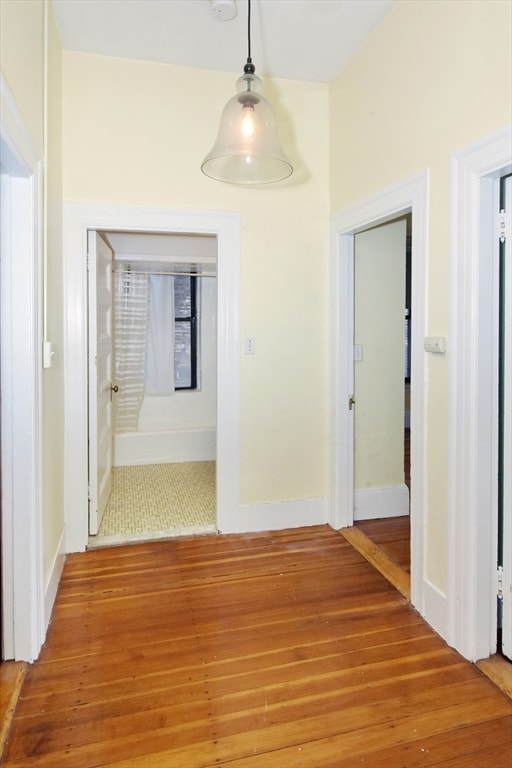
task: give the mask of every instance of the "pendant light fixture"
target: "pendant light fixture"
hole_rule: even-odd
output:
[[[251,0],[248,0],[248,57],[241,76],[237,82],[237,94],[228,101],[222,113],[218,135],[214,146],[202,162],[201,169],[204,174],[216,180],[231,183],[245,185],[265,184],[279,181],[289,177],[293,171],[293,167],[282,149],[279,141],[275,119],[269,102],[258,92],[262,82],[255,74],[255,68],[251,56]]]

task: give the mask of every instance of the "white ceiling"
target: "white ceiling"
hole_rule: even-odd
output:
[[[247,0],[236,0],[237,15],[231,21],[220,21],[213,13],[211,0],[52,0],[61,43],[64,49],[240,73],[247,58]],[[395,4],[397,0],[252,0],[251,38],[252,42],[252,57],[258,75],[329,83],[334,78],[376,26]]]

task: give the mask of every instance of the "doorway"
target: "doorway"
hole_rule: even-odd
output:
[[[410,473],[410,411],[411,389],[410,338],[412,312],[411,289],[411,217],[409,216],[355,234],[354,268],[354,524],[357,530],[355,545],[364,546],[363,534],[368,540],[365,545],[377,547],[382,561],[389,559],[390,565],[403,571],[402,584],[410,573],[410,537],[409,496],[411,484]]]
[[[236,532],[239,526],[240,444],[240,324],[239,316],[240,268],[240,216],[235,213],[204,211],[187,211],[65,204],[64,209],[64,244],[67,266],[65,280],[67,337],[65,341],[66,387],[66,441],[65,504],[67,515],[67,551],[84,551],[88,542],[88,535],[87,374],[87,233],[91,230],[101,231],[170,234],[194,234],[214,236],[217,243],[217,302],[218,306],[217,363],[216,494],[217,528],[221,533]]]
[[[217,237],[210,235],[106,231],[89,233],[89,547],[184,535],[216,532],[215,456],[217,405]]]
[[[405,481],[405,430],[410,428],[410,416],[406,408],[406,399],[410,402],[410,373],[406,353],[408,347],[406,343],[407,221],[405,217],[355,234],[354,248],[354,395],[353,399],[354,423],[354,520],[381,519],[409,515],[409,489]]]
[[[330,359],[332,367],[332,402],[331,407],[333,430],[331,449],[330,524],[337,529],[354,526],[354,409],[350,407],[354,391],[354,264],[355,238],[358,233],[408,215],[412,217],[412,250],[415,260],[415,268],[412,274],[411,293],[415,314],[415,321],[410,330],[410,374],[413,381],[424,381],[423,341],[425,322],[427,190],[428,174],[423,173],[369,200],[334,217],[332,221],[331,278],[331,314],[332,342]],[[410,498],[411,600],[421,613],[429,620],[425,605],[425,593],[430,589],[424,575],[423,554],[424,392],[422,387],[416,387],[411,394],[410,419],[412,439],[410,448],[412,480]]]
[[[500,178],[512,173],[512,158],[510,142],[510,125],[506,128],[457,153],[452,160],[453,205],[452,210],[452,238],[453,242],[451,312],[451,369],[450,478],[452,485],[450,493],[448,587],[448,640],[466,658],[476,661],[497,653],[497,605],[498,477],[498,304],[499,196]],[[510,584],[512,580],[509,572],[503,591],[511,599]],[[508,552],[511,548],[509,531]]]

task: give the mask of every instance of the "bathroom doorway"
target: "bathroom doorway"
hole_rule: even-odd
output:
[[[89,231],[89,547],[118,543],[216,531],[217,305],[217,238],[211,235],[102,231]]]

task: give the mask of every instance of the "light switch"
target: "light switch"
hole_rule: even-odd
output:
[[[255,337],[246,337],[244,341],[244,354],[250,355],[254,355],[256,350],[255,349]]]

